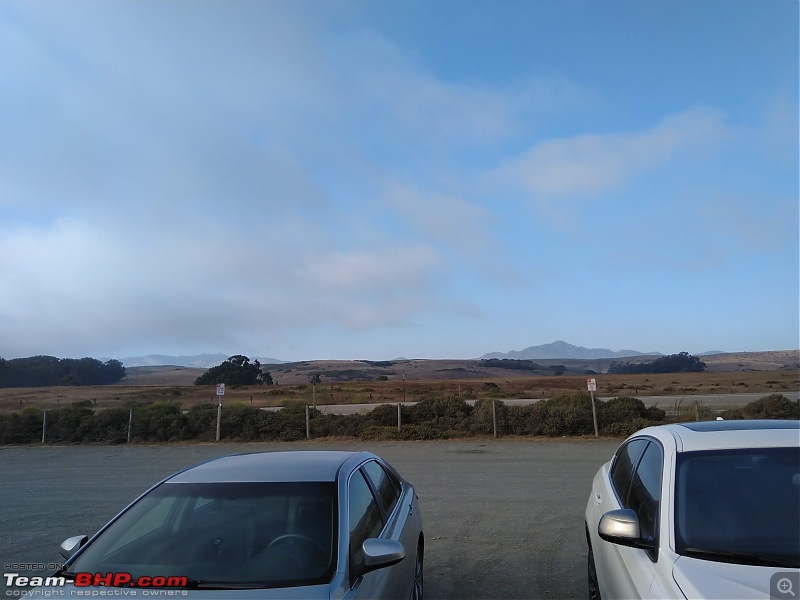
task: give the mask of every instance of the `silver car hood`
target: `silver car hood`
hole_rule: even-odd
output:
[[[726,563],[680,556],[673,566],[673,577],[686,598],[695,598],[727,600],[732,598],[744,600],[755,599],[762,599],[766,600],[770,598],[770,580],[773,574],[787,571],[787,569]]]

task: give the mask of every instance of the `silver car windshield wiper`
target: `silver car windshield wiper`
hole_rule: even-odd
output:
[[[800,559],[787,556],[768,555],[764,554],[729,551],[714,550],[692,547],[687,547],[681,552],[684,556],[728,562],[760,566],[768,566],[786,568],[796,568],[800,567]]]

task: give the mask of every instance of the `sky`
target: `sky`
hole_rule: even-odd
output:
[[[3,0],[0,4],[0,356],[6,359],[44,354],[65,358],[214,353],[293,360],[336,359],[469,358],[562,340],[581,346],[660,353],[800,349],[800,217],[798,213],[798,3],[794,0],[506,0],[302,1],[85,1]]]

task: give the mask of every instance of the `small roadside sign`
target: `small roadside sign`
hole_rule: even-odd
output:
[[[594,396],[594,392],[597,390],[596,379],[594,378],[587,378],[587,387],[589,392],[590,390],[592,409],[594,430],[595,434],[595,438],[599,436]]]
[[[220,383],[216,385],[216,395],[221,397],[224,396],[225,390],[225,385],[224,383]]]

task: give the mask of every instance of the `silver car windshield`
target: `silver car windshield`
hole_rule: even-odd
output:
[[[703,559],[742,564],[787,567],[800,567],[800,448],[765,448],[693,452],[679,455],[677,466],[675,515],[676,531],[676,551],[680,554]]]
[[[134,581],[140,577],[186,577],[187,587],[213,588],[240,587],[279,587],[312,585],[329,582],[336,568],[336,533],[338,525],[335,487],[333,483],[211,483],[207,484],[165,483],[153,490],[124,513],[90,544],[68,568],[70,573],[129,573]]]

